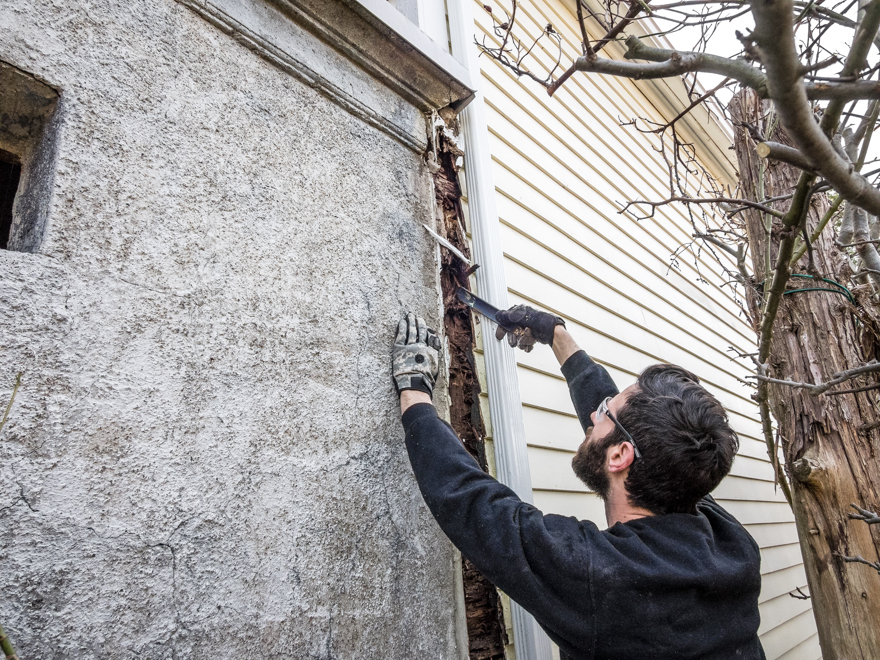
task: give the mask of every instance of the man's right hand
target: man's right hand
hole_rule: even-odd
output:
[[[507,310],[499,311],[496,317],[499,325],[496,331],[496,338],[500,340],[507,336],[508,342],[512,347],[518,347],[527,352],[531,351],[536,342],[553,346],[554,333],[558,325],[566,326],[564,320],[557,316],[537,310],[525,305],[516,305]]]

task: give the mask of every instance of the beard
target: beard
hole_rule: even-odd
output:
[[[610,481],[605,466],[607,447],[604,442],[591,442],[593,427],[587,430],[585,441],[579,447],[575,456],[572,460],[572,468],[576,476],[604,500],[606,500],[610,489]]]

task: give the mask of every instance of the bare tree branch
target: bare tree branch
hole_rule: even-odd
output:
[[[871,81],[856,81],[852,82],[808,82],[804,84],[808,100],[835,100],[843,102],[854,100],[880,99],[880,83]]]
[[[844,102],[838,100],[832,101],[823,115],[822,126],[817,124],[800,77],[801,64],[795,47],[791,0],[781,0],[774,3],[752,2],[752,11],[756,25],[751,37],[758,46],[766,72],[770,97],[774,102],[782,124],[801,152],[812,163],[816,163],[822,176],[846,199],[876,215],[880,215],[880,191],[873,186],[836,152],[829,139],[829,133],[835,131]],[[864,59],[862,47],[866,39],[869,47],[880,26],[880,0],[871,0],[844,68],[848,76],[853,60]]]
[[[744,59],[735,59],[698,52],[663,49],[647,46],[637,36],[631,36],[626,39],[627,50],[624,58],[647,60],[652,64],[644,64],[586,56],[578,58],[573,65],[576,70],[593,72],[639,79],[651,79],[678,76],[694,72],[715,73],[738,81],[763,95],[767,94],[766,77],[759,69],[751,65]]]
[[[838,247],[842,248],[846,248],[857,247],[864,244],[880,244],[880,239],[872,239],[870,240],[860,241],[847,244],[838,244]]]
[[[765,205],[745,199],[738,199],[723,197],[699,198],[693,198],[681,196],[673,196],[660,201],[654,202],[642,200],[627,202],[619,213],[624,213],[628,211],[631,206],[636,206],[641,205],[650,206],[652,210],[650,214],[646,216],[639,216],[639,219],[645,219],[653,216],[655,209],[660,206],[664,206],[672,203],[678,202],[686,204],[736,204],[741,206],[755,209],[779,218],[783,218],[783,213]]]
[[[591,47],[589,46],[581,8],[581,0],[578,0],[578,18],[582,33],[584,57],[593,61],[597,60],[596,55],[606,45],[616,38],[638,15],[645,8],[650,14],[649,0],[640,0],[632,2],[626,15],[612,27],[607,29],[606,34],[602,37]],[[548,86],[547,92],[550,97],[558,90],[577,69],[577,59],[558,79]]]
[[[859,513],[849,513],[848,516],[851,519],[864,521],[867,525],[880,524],[880,516],[876,513],[860,507],[853,503],[850,504]]]
[[[764,141],[756,145],[756,151],[760,157],[786,163],[807,171],[815,171],[816,169],[802,153],[796,149],[790,146],[770,141]]]
[[[833,553],[837,556],[841,558],[844,562],[851,563],[858,563],[867,565],[875,570],[880,574],[880,561],[876,562],[871,562],[858,555],[853,557],[846,556],[839,553]]]
[[[880,274],[876,274],[880,269],[880,254],[875,246],[870,243],[870,233],[867,213],[864,209],[856,208],[854,214],[854,232],[853,236],[854,242],[859,244],[856,250],[864,265],[864,269],[869,272],[869,277],[876,287],[880,288]]]
[[[792,493],[785,474],[778,460],[778,454],[779,450],[774,439],[769,402],[769,395],[766,383],[759,383],[755,399],[759,406],[759,411],[764,438],[767,446],[768,455],[771,459],[774,469],[775,481],[782,491],[789,505],[793,506]],[[765,368],[752,357],[759,371],[763,372]]]
[[[868,373],[880,372],[880,364],[875,361],[871,362],[856,368],[834,374],[831,380],[823,383],[813,384],[788,380],[772,378],[762,374],[757,374],[746,376],[746,378],[753,378],[763,382],[787,386],[800,389],[807,389],[812,396],[817,396],[825,393],[832,387],[860,375]]]
[[[474,37],[474,42],[481,51],[512,71],[519,77],[525,76],[546,87],[551,83],[554,72],[559,67],[562,55],[562,39],[551,24],[547,24],[539,35],[532,40],[530,45],[526,46],[519,38],[512,34],[516,24],[517,0],[512,0],[511,12],[506,12],[506,17],[503,21],[495,16],[488,5],[483,6],[492,17],[494,34],[500,41],[498,46],[494,47],[486,43],[486,36],[480,42]],[[555,64],[544,78],[538,76],[525,66],[524,62],[531,54],[534,49],[544,37],[550,40],[557,46],[558,54]]]

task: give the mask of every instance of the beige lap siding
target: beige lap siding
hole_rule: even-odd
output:
[[[749,371],[743,360],[732,360],[729,345],[744,353],[753,349],[755,335],[741,314],[720,267],[710,255],[687,253],[670,269],[670,256],[693,232],[684,209],[674,205],[657,208],[655,218],[637,222],[619,212],[624,202],[635,199],[661,199],[669,194],[666,164],[644,135],[619,127],[619,121],[643,116],[659,122],[680,101],[659,94],[681,93],[673,87],[577,73],[551,100],[538,85],[515,76],[484,56],[481,61],[494,178],[510,303],[528,303],[562,315],[579,344],[607,368],[621,389],[632,382],[644,367],[659,361],[675,362],[697,373],[724,405],[741,440],[741,450],[730,474],[713,495],[747,527],[762,548],[761,636],[768,658],[815,660],[821,656],[809,601],[792,599],[788,593],[806,584],[792,513],[775,486],[754,403],[740,381]],[[555,360],[550,350],[540,348],[529,354],[516,354],[535,503],[541,510],[604,522],[603,503],[572,475],[569,463],[583,435]],[[549,22],[563,35],[566,63],[578,54],[577,26],[570,6],[557,0],[531,0],[518,7],[519,27],[534,36]],[[724,133],[717,126],[694,124],[688,129],[699,150],[715,149],[715,157],[705,161],[716,176],[729,178],[735,167],[728,142],[709,143]],[[491,44],[490,17],[476,1],[473,8],[477,26]],[[539,53],[539,65],[553,66],[549,54]],[[483,395],[484,415],[488,423],[488,400]],[[493,2],[496,14],[503,3]],[[605,55],[620,54],[611,47]]]

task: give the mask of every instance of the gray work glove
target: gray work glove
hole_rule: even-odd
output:
[[[556,325],[565,325],[565,321],[559,317],[533,308],[525,305],[516,305],[507,310],[498,312],[496,316],[499,325],[496,331],[496,339],[501,340],[506,336],[511,347],[518,347],[528,353],[532,350],[536,342],[552,345]]]
[[[392,373],[398,393],[411,389],[418,390],[431,395],[439,372],[439,363],[441,343],[436,333],[428,327],[422,318],[408,312],[406,319],[399,321],[397,334],[392,350]]]

